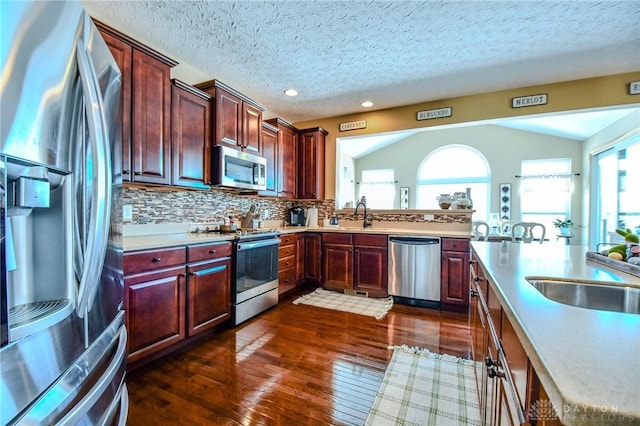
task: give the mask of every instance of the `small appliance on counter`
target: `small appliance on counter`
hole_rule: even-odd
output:
[[[307,209],[306,216],[306,227],[311,228],[317,228],[318,226],[318,209],[316,208],[311,208],[311,207]]]
[[[305,226],[306,222],[305,214],[305,210],[301,207],[294,207],[289,210],[289,221],[291,226]]]

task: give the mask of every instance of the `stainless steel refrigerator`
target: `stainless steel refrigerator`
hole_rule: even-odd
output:
[[[1,231],[0,288],[1,309],[0,314],[0,424],[125,424],[128,404],[125,375],[127,333],[124,326],[120,204],[121,182],[120,72],[110,52],[90,18],[78,2],[43,1],[39,2],[1,1],[0,73],[0,227]]]

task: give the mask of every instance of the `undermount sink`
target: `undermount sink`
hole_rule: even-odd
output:
[[[563,304],[590,309],[625,313],[640,314],[640,287],[623,283],[611,283],[600,281],[587,281],[540,277],[526,277],[527,281],[544,296],[549,299]]]

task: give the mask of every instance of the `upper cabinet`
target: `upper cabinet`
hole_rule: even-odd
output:
[[[159,184],[171,184],[171,94],[170,69],[177,63],[104,24],[95,22],[110,49],[122,73],[122,164],[123,181]]]
[[[212,80],[195,85],[198,89],[203,90],[214,98],[213,119],[213,145],[222,145],[256,154],[261,154],[262,146],[262,113],[266,108],[217,80]]]
[[[266,121],[270,124],[274,126],[278,129],[277,144],[277,152],[276,156],[277,160],[276,168],[277,180],[277,196],[283,198],[297,198],[298,174],[298,132],[296,128],[282,119],[275,118]]]
[[[320,127],[300,130],[298,138],[298,162],[300,173],[298,180],[298,199],[310,199],[323,200],[325,196],[325,139],[328,132]]]
[[[277,145],[278,133],[278,129],[267,122],[262,122],[262,156],[266,158],[267,162],[266,190],[262,191],[259,191],[259,195],[272,196],[277,196],[278,187],[277,186],[278,178],[277,174],[278,158]]]
[[[172,177],[171,182],[172,186],[179,186],[200,189],[208,189],[210,181],[211,149],[210,114],[210,99],[209,95],[178,80],[173,80],[172,91],[172,116],[171,120],[172,150]]]

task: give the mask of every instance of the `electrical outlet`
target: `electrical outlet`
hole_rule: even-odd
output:
[[[423,219],[429,221],[434,220],[434,217],[436,217],[432,214],[424,214],[423,217]]]
[[[123,221],[126,222],[131,222],[132,220],[132,206],[130,205],[123,205]]]

